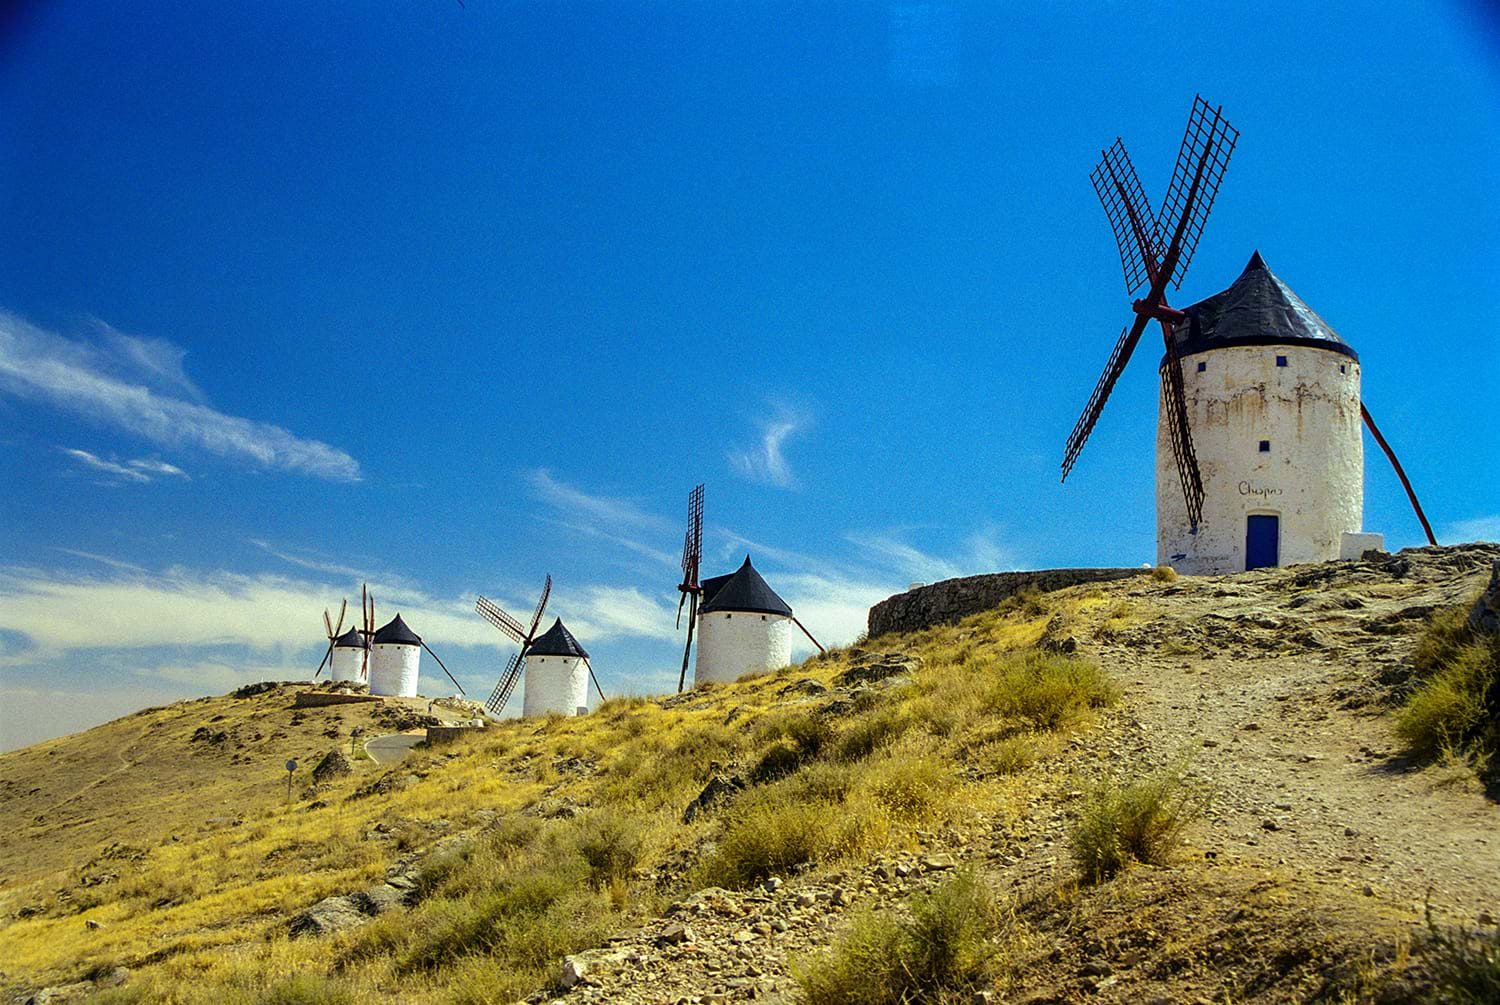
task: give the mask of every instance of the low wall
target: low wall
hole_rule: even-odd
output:
[[[355,694],[340,692],[330,692],[304,691],[297,694],[294,699],[294,708],[320,707],[355,703],[376,702],[382,701],[381,697],[364,694]]]
[[[1149,568],[1096,568],[1092,569],[1060,569],[996,573],[951,579],[916,588],[889,598],[871,608],[868,618],[868,635],[871,639],[890,632],[912,632],[940,624],[952,624],[969,615],[994,608],[1007,598],[1025,589],[1032,588],[1045,592],[1083,584],[1116,580],[1149,573]]]
[[[430,748],[455,742],[465,736],[481,731],[483,727],[464,725],[460,726],[429,726],[426,730],[426,743]]]

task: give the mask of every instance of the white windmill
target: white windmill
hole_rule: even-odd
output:
[[[421,651],[426,650],[463,695],[463,689],[436,654],[415,632],[410,629],[398,613],[391,621],[374,632],[370,639],[369,678],[370,691],[372,695],[415,697],[418,693],[420,661]]]
[[[792,609],[769,585],[752,564],[748,554],[738,571],[698,582],[702,545],[704,486],[698,484],[690,494],[688,520],[682,565],[684,579],[677,587],[688,606],[688,630],[679,685],[682,690],[696,629],[698,650],[694,671],[694,684],[731,682],[750,674],[763,673],[791,663],[791,628],[795,625],[821,653],[823,648],[794,615]]]
[[[476,600],[476,612],[519,645],[521,649],[509,659],[484,707],[493,715],[500,716],[524,671],[523,716],[528,717],[555,714],[570,716],[587,713],[588,684],[591,680],[602,702],[604,696],[590,665],[588,654],[558,618],[544,634],[537,633],[551,591],[551,579],[549,574],[528,628],[482,594]]]
[[[1166,352],[1161,360],[1156,462],[1158,562],[1189,574],[1221,574],[1262,567],[1356,556],[1381,538],[1363,533],[1363,420],[1394,466],[1431,543],[1436,543],[1404,472],[1361,401],[1357,353],[1268,268],[1258,252],[1230,288],[1181,310],[1166,305],[1167,286],[1181,286],[1239,135],[1223,116],[1200,97],[1195,100],[1166,198],[1155,216],[1120,140],[1104,153],[1091,178],[1115,233],[1129,293],[1147,287],[1146,295],[1132,304],[1135,321],[1123,331],[1067,443],[1062,469],[1066,479],[1143,333],[1153,320],[1160,324]]]

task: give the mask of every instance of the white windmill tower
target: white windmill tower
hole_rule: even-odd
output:
[[[415,632],[410,629],[398,613],[391,621],[374,632],[370,640],[369,675],[370,694],[374,695],[412,697],[417,696],[421,652],[426,649],[462,695],[464,692],[461,686],[438,657]]]
[[[523,717],[531,717],[558,714],[566,716],[587,714],[589,678],[592,672],[588,662],[588,654],[559,618],[548,631],[535,639],[527,649],[523,699]]]
[[[604,695],[592,670],[587,653],[558,618],[542,636],[537,633],[551,591],[551,579],[548,574],[529,628],[482,595],[476,599],[476,612],[521,646],[520,650],[509,659],[484,707],[493,715],[500,716],[524,671],[523,717],[553,714],[572,716],[587,713],[587,684],[591,679],[602,702]]]
[[[1090,177],[1116,234],[1128,291],[1148,285],[1147,295],[1131,304],[1136,320],[1123,333],[1068,441],[1062,471],[1066,478],[1146,327],[1155,320],[1163,332],[1165,354],[1161,361],[1156,466],[1158,562],[1189,574],[1221,574],[1268,566],[1335,559],[1379,544],[1379,536],[1360,533],[1363,505],[1362,420],[1390,458],[1432,543],[1431,531],[1402,469],[1362,404],[1358,355],[1255,255],[1231,287],[1181,311],[1165,305],[1166,287],[1179,284],[1194,252],[1239,133],[1200,97],[1195,101],[1161,215],[1154,217],[1122,143],[1117,139]]]
[[[330,664],[331,681],[337,682],[366,683],[366,664],[368,657],[367,646],[365,638],[357,627],[351,627],[347,632],[333,640]]]
[[[795,617],[791,608],[769,585],[755,568],[747,554],[743,564],[735,573],[703,580],[697,618],[698,650],[693,684],[733,682],[747,675],[763,673],[790,664],[792,627],[800,629],[821,653],[822,647]]]

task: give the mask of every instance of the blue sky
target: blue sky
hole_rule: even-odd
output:
[[[1154,559],[1154,352],[1132,364],[1067,485],[1057,482],[1062,445],[1128,315],[1112,237],[1087,178],[1101,148],[1122,135],[1152,200],[1160,200],[1195,91],[1220,104],[1243,135],[1178,303],[1224,289],[1256,249],[1362,355],[1365,400],[1401,454],[1443,541],[1500,537],[1500,479],[1493,433],[1500,273],[1500,30],[1480,4],[1434,3],[1372,17],[1363,5],[1237,4],[522,4],[406,0],[402,3],[206,5],[34,2],[0,24],[0,750],[86,726],[143,705],[311,671],[321,653],[320,611],[371,582],[384,620],[399,609],[475,695],[486,692],[510,647],[471,612],[475,592],[528,612],[545,572],[556,578],[553,606],[590,650],[606,691],[657,692],[674,684],[681,641],[672,624],[685,495],[707,482],[706,575],[731,570],[746,550],[816,635],[848,642],[870,604],[916,580],[1018,567],[1137,564]],[[1399,547],[1422,539],[1397,482],[1368,440],[1365,526]],[[424,691],[450,689],[424,668]]]

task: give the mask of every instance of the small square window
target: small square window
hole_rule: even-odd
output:
[[[1288,363],[1287,357],[1283,355],[1278,355],[1276,358],[1276,367],[1286,367]]]
[[[1197,372],[1206,372],[1206,362],[1201,361],[1197,363]]]
[[[1261,440],[1259,443],[1259,452],[1266,453],[1270,452],[1271,446],[1269,440]]]
[[[1339,371],[1340,369],[1340,373],[1346,373],[1347,368],[1345,364],[1340,364]]]

